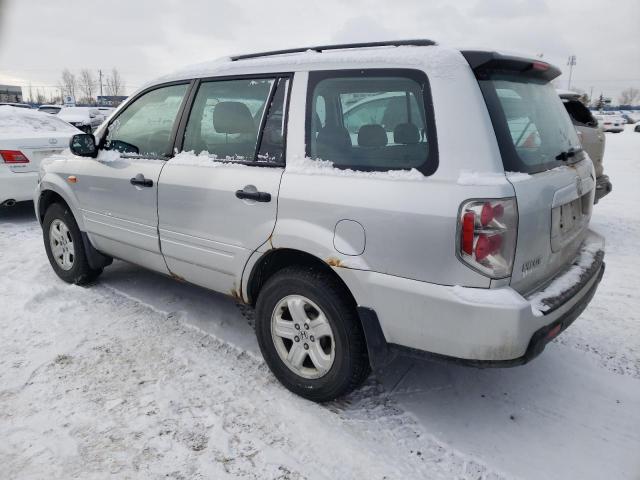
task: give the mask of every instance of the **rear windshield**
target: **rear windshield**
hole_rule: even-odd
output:
[[[552,85],[545,80],[531,78],[518,74],[504,74],[500,73],[479,81],[492,121],[501,152],[505,170],[528,173],[535,173],[553,168],[557,166],[581,160],[583,155],[575,128],[560,98]]]
[[[41,107],[37,109],[39,110],[38,111],[47,113],[56,114],[61,110],[61,107]]]

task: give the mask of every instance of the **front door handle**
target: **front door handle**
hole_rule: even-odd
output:
[[[152,187],[153,185],[153,180],[149,179],[146,179],[143,174],[139,173],[134,177],[130,179],[130,183],[133,185],[144,187]]]
[[[235,192],[235,196],[240,199],[244,199],[253,200],[259,202],[271,202],[271,194],[267,192],[263,192],[257,191],[254,188],[248,189],[249,186],[247,186],[242,190],[238,190]]]

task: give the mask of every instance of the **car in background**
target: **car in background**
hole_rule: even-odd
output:
[[[59,153],[68,147],[70,138],[81,131],[56,117],[30,109],[26,109],[9,106],[0,106],[0,206],[11,206],[20,201],[32,200],[41,161],[48,156]]]
[[[110,116],[113,111],[115,111],[115,108],[111,107],[102,107],[98,106],[100,107],[96,107],[99,111],[105,118],[105,119]]]
[[[0,106],[10,106],[18,108],[31,109],[32,109],[31,105],[26,104],[22,103],[6,102],[0,102]]]
[[[64,107],[57,115],[57,117],[67,122],[86,133],[90,133],[103,123],[105,117],[100,112],[97,107]]]
[[[626,124],[633,124],[637,123],[638,120],[632,116],[626,113],[623,113],[621,117],[625,120]]]
[[[593,203],[597,203],[599,199],[610,193],[612,189],[612,185],[608,176],[603,174],[603,159],[605,147],[605,136],[602,129],[593,114],[580,100],[581,94],[571,91],[558,89],[557,91],[579,135],[582,146],[593,162],[596,176],[596,192]]]
[[[625,122],[623,118],[616,113],[611,112],[599,111],[595,116],[599,124],[602,128],[604,132],[619,133],[623,131]]]
[[[66,108],[62,105],[40,105],[42,106],[38,107],[38,111],[45,113],[56,115],[64,108]]]

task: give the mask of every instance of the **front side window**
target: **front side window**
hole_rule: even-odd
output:
[[[426,76],[422,72],[399,70],[349,70],[338,72],[314,72],[310,74],[307,120],[307,155],[312,158],[332,161],[335,167],[363,170],[389,170],[417,168],[427,175],[433,173],[437,165],[432,111],[426,108],[426,99],[429,94]]]
[[[183,151],[192,151],[196,154],[207,153],[216,159],[232,161],[281,163],[283,159],[285,118],[285,106],[288,78],[218,80],[203,82],[198,91],[186,127],[183,144]]]
[[[171,134],[179,111],[189,84],[181,84],[158,88],[143,95],[135,100],[109,125],[104,148],[108,150],[115,150],[125,154],[154,158],[165,158],[171,154]]]

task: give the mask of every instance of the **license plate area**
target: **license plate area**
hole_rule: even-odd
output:
[[[552,208],[552,215],[551,242],[552,251],[557,252],[569,244],[582,232],[589,217],[589,208],[585,204],[585,198],[590,199],[588,194],[574,200],[559,206]]]

